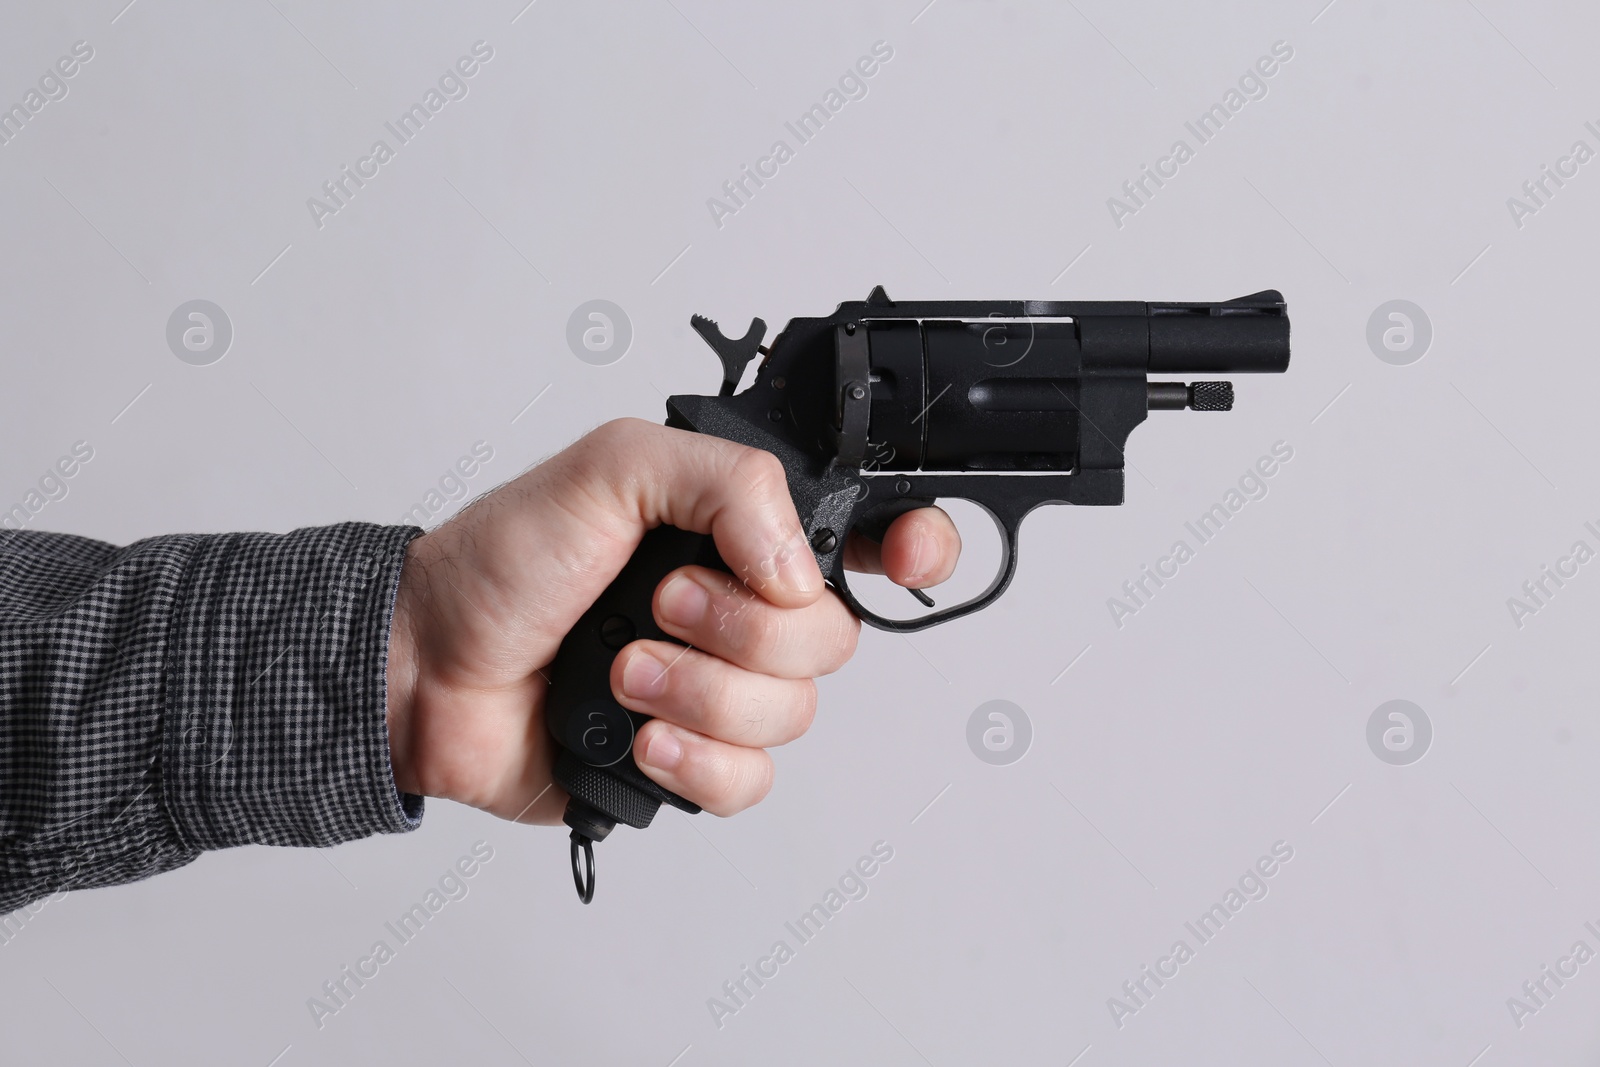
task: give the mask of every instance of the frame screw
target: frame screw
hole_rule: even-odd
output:
[[[614,651],[620,650],[635,639],[636,631],[632,621],[624,615],[613,615],[602,621],[600,628],[601,641],[608,648]]]
[[[831,528],[821,528],[814,533],[810,541],[811,545],[816,552],[825,555],[832,553],[837,547],[839,538]]]

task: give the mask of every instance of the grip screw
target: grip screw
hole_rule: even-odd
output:
[[[617,652],[636,638],[636,630],[631,620],[621,614],[611,616],[602,621],[600,628],[601,641],[606,647]]]
[[[817,553],[825,555],[832,553],[837,547],[838,541],[836,533],[830,528],[821,528],[814,533],[810,542],[812,547]]]

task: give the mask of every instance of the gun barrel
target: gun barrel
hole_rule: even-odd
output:
[[[1281,295],[1271,290],[1238,300],[1215,304],[1153,304],[1149,306],[1149,371],[1154,374],[1186,375],[1217,373],[1281,373],[1287,370],[1290,358],[1290,325]]]

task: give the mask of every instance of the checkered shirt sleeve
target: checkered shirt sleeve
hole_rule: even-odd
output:
[[[422,798],[399,794],[393,781],[386,724],[386,660],[391,619],[406,546],[420,529],[350,523],[281,533],[157,536],[122,548],[71,535],[16,530],[0,536],[0,914],[59,891],[129,882],[188,863],[203,851],[247,844],[323,847],[377,833],[415,830],[423,814]]]

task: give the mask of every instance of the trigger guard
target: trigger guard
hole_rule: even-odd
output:
[[[878,629],[899,633],[914,633],[974,613],[990,605],[1003,595],[1015,574],[1017,558],[1017,538],[1019,521],[1008,521],[979,501],[973,500],[994,522],[1001,534],[1003,558],[1000,567],[990,585],[983,593],[967,601],[931,612],[913,619],[892,619],[878,614],[864,606],[849,587],[842,559],[842,553],[829,583],[844,602],[862,621]],[[931,505],[936,498],[929,498],[898,510],[893,517],[918,507]],[[900,500],[885,501],[885,506],[892,507],[899,504]]]

